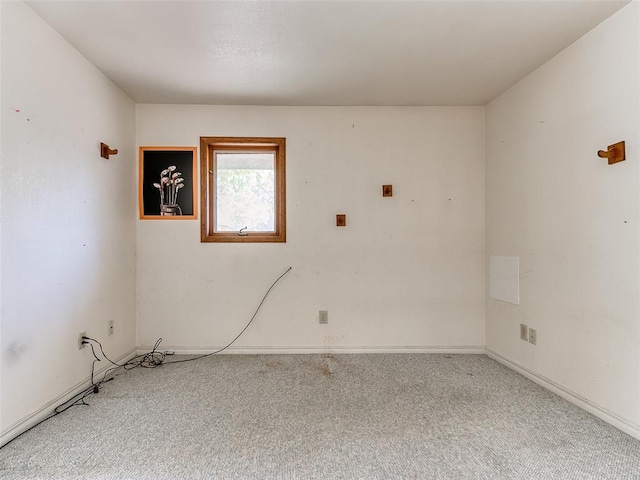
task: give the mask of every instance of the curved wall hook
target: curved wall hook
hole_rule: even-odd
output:
[[[110,155],[114,155],[118,154],[118,150],[116,149],[110,149],[110,147],[104,143],[100,143],[101,151],[101,157],[102,157],[108,160]]]
[[[607,151],[599,150],[597,153],[600,158],[608,158],[608,164],[612,164],[617,163],[626,159],[625,143],[626,142],[622,141],[608,146]]]

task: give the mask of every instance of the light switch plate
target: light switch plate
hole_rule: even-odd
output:
[[[520,338],[525,341],[528,341],[528,328],[526,324],[520,324]]]

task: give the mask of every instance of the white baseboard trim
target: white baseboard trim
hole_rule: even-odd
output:
[[[436,353],[467,354],[485,354],[485,347],[477,345],[467,346],[439,346],[360,346],[356,347],[340,346],[331,347],[325,346],[307,346],[303,347],[285,346],[231,346],[220,354],[351,354],[374,353]],[[220,349],[221,347],[162,346],[157,350],[161,352],[172,351],[176,354],[193,355],[209,354]],[[138,347],[138,355],[149,352],[152,347]]]
[[[550,391],[615,427],[640,441],[640,426],[621,417],[594,403],[561,385],[494,351],[487,348],[486,355],[513,370],[521,374]]]
[[[484,354],[517,372],[579,407],[640,441],[640,426],[617,415],[559,384],[496,352],[483,346],[402,346],[330,347],[276,347],[272,346],[254,347],[232,346],[220,354],[333,354],[390,353],[423,353]],[[0,434],[0,446],[4,445],[42,420],[57,406],[81,392],[89,386],[91,379],[87,377],[37,410],[17,421]],[[202,355],[214,352],[222,347],[162,347],[159,352],[172,351],[178,354]],[[151,348],[139,347],[129,351],[116,360],[117,364],[129,360],[135,356],[149,352]],[[108,365],[95,372],[95,376],[102,374],[109,367]]]
[[[0,446],[4,445],[38,423],[51,414],[54,408],[80,393],[91,385],[91,378],[88,376],[83,380],[56,397],[35,411],[15,422],[6,429],[0,433]],[[117,359],[115,363],[121,363],[127,361],[135,356],[136,352],[135,347]],[[94,373],[94,377],[98,377],[113,365],[109,364]]]

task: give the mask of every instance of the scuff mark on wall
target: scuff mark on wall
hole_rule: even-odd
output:
[[[18,363],[19,360],[27,350],[27,344],[20,344],[16,342],[11,342],[7,347],[3,356],[5,361],[9,364],[13,364]]]

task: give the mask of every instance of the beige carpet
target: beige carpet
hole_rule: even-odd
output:
[[[104,386],[100,393],[86,398],[90,406],[76,407],[46,422],[0,450],[0,479],[525,479],[640,479],[640,442],[601,421],[483,355],[378,354],[374,355],[223,355],[152,369],[137,369],[126,372]]]

